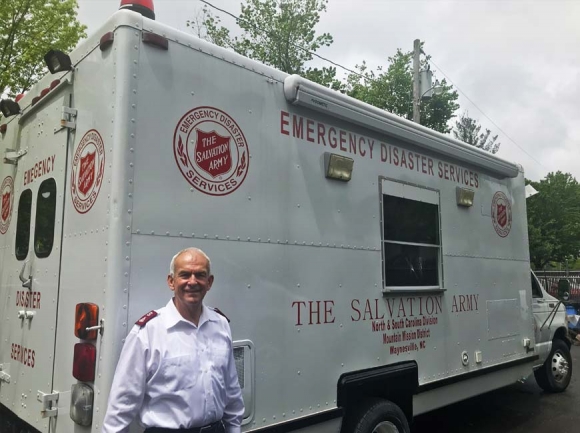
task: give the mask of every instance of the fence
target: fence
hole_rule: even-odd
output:
[[[563,279],[568,280],[569,284],[570,301],[580,301],[580,271],[535,271],[535,273],[541,283],[548,293],[549,293],[553,296],[558,296],[558,289],[559,281]]]

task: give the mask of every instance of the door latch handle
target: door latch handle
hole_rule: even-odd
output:
[[[23,263],[23,266],[19,275],[19,278],[22,283],[22,287],[26,288],[31,289],[32,281],[32,276],[30,275],[27,280],[24,276],[24,274],[28,260]]]

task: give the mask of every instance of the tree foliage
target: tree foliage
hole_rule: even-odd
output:
[[[497,153],[500,147],[501,143],[497,141],[498,135],[491,136],[491,132],[488,128],[484,132],[480,132],[482,127],[477,121],[469,116],[466,110],[455,123],[455,129],[452,131],[455,138],[469,144],[493,154]]]
[[[539,182],[526,181],[527,184],[531,184],[539,193],[527,199],[527,206],[530,254],[530,259],[536,269],[541,269],[550,262],[564,262],[568,260],[574,260],[580,257],[580,185],[571,174],[559,172],[549,174]]]
[[[370,70],[364,61],[356,67],[356,73],[352,73],[347,76],[346,84],[342,86],[341,90],[350,96],[405,118],[412,119],[413,112],[412,95],[413,70],[412,66],[413,52],[404,52],[399,48],[395,55],[388,58],[388,65],[386,69],[379,67],[376,72]],[[421,124],[425,126],[443,133],[450,133],[449,121],[460,106],[456,103],[458,95],[451,85],[447,84],[446,80],[442,80],[438,94],[434,94],[431,98],[422,101],[420,106],[421,114]],[[426,67],[429,57],[422,62],[422,66]]]
[[[77,21],[77,11],[78,5],[76,0],[0,0],[0,94],[7,93],[12,96],[17,93],[28,90],[32,85],[45,71],[43,56],[51,49],[58,49],[66,52],[71,50],[85,33],[86,27]]]
[[[279,69],[289,74],[298,74],[327,86],[333,82],[336,72],[336,68],[308,68],[304,65],[313,58],[312,54],[322,47],[332,45],[333,39],[329,33],[317,34],[314,29],[320,20],[320,14],[325,11],[328,0],[246,0],[241,6],[241,13],[237,20],[237,24],[243,31],[243,35],[232,37],[229,29],[223,26],[219,17],[213,15],[205,5],[201,15],[187,21],[187,25],[192,28],[197,35],[217,45],[230,48],[238,53]]]

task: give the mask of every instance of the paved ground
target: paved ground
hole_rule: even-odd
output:
[[[546,394],[536,384],[533,376],[524,383],[502,389],[417,417],[412,428],[413,433],[437,432],[456,433],[489,433],[493,432],[510,433],[565,433],[580,432],[580,346],[572,346],[572,353],[574,369],[571,384],[563,394]]]

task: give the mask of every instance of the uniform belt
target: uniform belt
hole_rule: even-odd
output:
[[[151,427],[146,429],[144,433],[171,433],[175,432],[184,433],[221,433],[226,431],[221,420],[214,423],[201,427],[184,428],[180,429],[174,429],[158,427]]]

